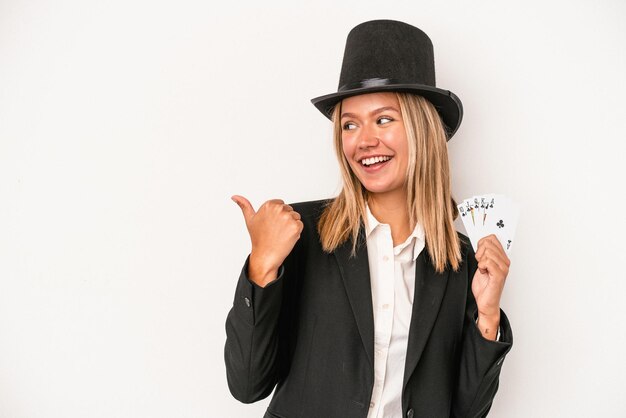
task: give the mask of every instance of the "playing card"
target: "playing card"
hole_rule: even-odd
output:
[[[493,233],[498,239],[506,253],[510,254],[513,245],[515,230],[519,215],[519,209],[518,205],[504,195],[496,194],[485,194],[473,196],[465,200],[457,206],[468,236],[472,244],[474,251],[477,251],[477,244],[480,239]]]
[[[498,238],[507,255],[510,254],[514,240],[515,230],[519,214],[519,210],[516,204],[509,199],[503,196],[496,203],[494,212],[490,214],[485,231],[485,236],[491,234],[495,234]]]
[[[475,215],[474,208],[472,203],[470,199],[466,199],[457,205],[458,210],[463,223],[467,234],[473,246],[476,241],[474,234],[475,230]]]

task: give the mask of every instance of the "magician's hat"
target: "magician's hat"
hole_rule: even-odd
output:
[[[436,87],[433,46],[431,40],[422,30],[403,22],[391,20],[373,20],[359,24],[349,32],[346,43],[337,92],[317,97],[310,101],[330,120],[335,105],[345,98],[361,94],[388,91],[413,93],[424,97],[434,105],[440,115],[447,132],[448,140],[452,137],[461,123],[463,112],[461,101],[453,92]]]

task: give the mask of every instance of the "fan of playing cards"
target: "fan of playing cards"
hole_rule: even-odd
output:
[[[507,254],[510,254],[514,240],[515,230],[519,214],[519,206],[509,198],[503,195],[495,194],[486,194],[484,195],[474,196],[465,200],[457,206],[462,220],[473,247],[474,251],[477,251],[477,244],[480,239],[491,234],[495,234]]]

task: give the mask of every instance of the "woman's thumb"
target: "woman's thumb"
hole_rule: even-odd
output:
[[[241,209],[246,222],[247,223],[250,219],[256,213],[253,207],[249,201],[245,197],[237,195],[233,195],[231,198]]]

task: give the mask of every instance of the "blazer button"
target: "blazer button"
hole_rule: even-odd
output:
[[[407,418],[413,418],[414,416],[414,411],[412,408],[408,410],[407,414]]]

